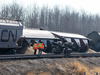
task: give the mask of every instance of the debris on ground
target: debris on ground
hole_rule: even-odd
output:
[[[32,46],[27,46],[23,48],[18,51],[18,53],[23,54],[34,54],[34,50]],[[40,50],[37,50],[36,54],[38,54],[38,51]],[[42,52],[42,54],[47,54],[44,52]]]

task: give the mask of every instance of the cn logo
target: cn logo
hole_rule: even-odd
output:
[[[10,29],[9,31],[7,30],[2,30],[1,33],[1,42],[8,42],[10,39],[11,36],[14,43],[15,42],[17,38],[17,31],[16,29],[14,35],[13,33]],[[3,34],[8,34],[6,36]],[[6,37],[6,39],[2,38],[5,37]]]

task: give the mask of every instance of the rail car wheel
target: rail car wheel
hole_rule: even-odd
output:
[[[84,53],[88,52],[89,48],[90,47],[86,46]]]
[[[52,48],[51,52],[55,54],[56,48]]]
[[[16,54],[16,50],[15,49],[11,49],[10,52],[10,54]]]
[[[58,53],[56,54],[60,54],[62,53]]]

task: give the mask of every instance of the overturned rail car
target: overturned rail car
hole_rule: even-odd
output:
[[[42,40],[43,44],[44,42],[45,50],[43,51],[47,52],[60,53],[64,52],[63,51],[63,49],[67,47],[67,50],[69,47],[72,51],[79,52],[86,52],[88,49],[88,39],[85,37],[81,35],[77,34],[67,33],[62,32],[58,32],[43,30],[29,29],[23,29],[23,34],[20,39],[22,39],[20,41],[22,41],[23,38],[24,42],[23,40],[22,44],[23,42],[22,47],[26,47],[24,46],[29,45],[30,41],[33,45],[34,41],[40,42],[38,41],[41,40]]]
[[[90,48],[98,52],[100,51],[100,32],[96,31],[94,31],[90,33],[86,36],[89,38],[89,44]]]
[[[88,40],[85,36],[77,34],[68,33],[60,32],[56,32],[52,31],[52,35],[53,33],[54,35],[60,37],[58,38],[62,39],[62,37],[68,42],[73,43],[72,51],[79,52],[86,52],[87,51],[89,47],[88,44]]]
[[[44,44],[44,46],[45,50],[43,51],[47,52],[51,52],[52,48],[52,46],[51,46],[53,42],[58,41],[59,41],[59,38],[55,37],[50,31],[41,30],[35,29],[23,29],[23,34],[19,40],[19,43],[18,44],[22,45],[22,48],[30,44],[31,43],[32,45],[35,41],[39,42],[40,39]]]

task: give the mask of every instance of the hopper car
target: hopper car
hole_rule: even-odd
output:
[[[9,52],[7,53],[14,53],[15,50],[17,52],[21,49],[27,46],[31,46],[34,42],[35,41],[39,42],[40,39],[44,44],[44,51],[46,52],[53,53],[57,54],[58,52],[59,54],[64,52],[62,51],[65,51],[65,53],[74,52],[72,51],[77,52],[86,52],[88,49],[88,39],[84,36],[82,35],[69,33],[59,32],[45,30],[33,29],[24,29],[22,25],[18,20],[0,19],[0,51],[1,55],[3,53]]]
[[[18,45],[17,42],[22,34],[23,28],[22,24],[17,20],[13,20],[5,19],[7,20],[3,19],[0,19],[0,51],[1,55],[2,53],[11,52],[15,49],[20,47]]]

